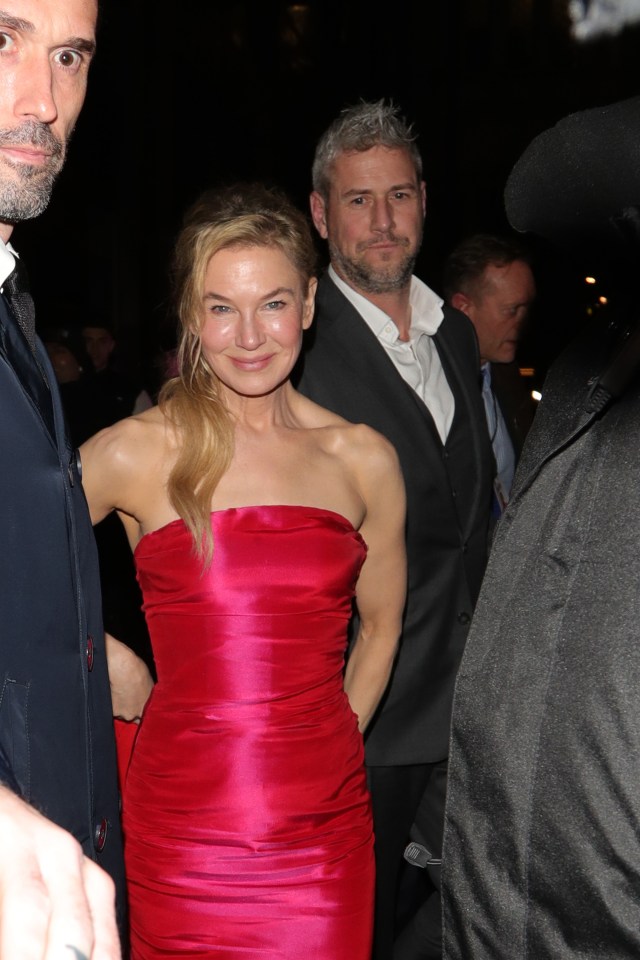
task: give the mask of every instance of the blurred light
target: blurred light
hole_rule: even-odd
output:
[[[520,367],[519,372],[520,376],[530,378],[535,375],[535,369],[527,367]]]
[[[532,399],[536,402],[540,402],[542,396],[541,392],[537,390],[532,390],[531,395]]]
[[[588,42],[604,36],[612,36],[618,34],[627,26],[631,26],[640,22],[640,3],[636,0],[569,0],[569,13],[571,21],[571,31],[573,38],[580,42]]]
[[[594,277],[588,276],[586,277],[585,278],[585,282],[588,284],[594,284],[596,283],[596,279]]]
[[[608,302],[608,298],[604,296],[600,296],[599,299],[599,303],[603,305],[606,305]]]

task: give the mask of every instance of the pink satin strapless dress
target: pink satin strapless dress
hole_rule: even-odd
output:
[[[204,574],[184,524],[178,520],[143,537],[134,554],[159,677],[145,712],[127,774],[123,803],[133,960],[188,957],[221,960],[370,960],[374,869],[372,824],[364,771],[362,738],[343,689],[344,652],[355,584],[366,553],[364,541],[344,517],[327,510],[297,506],[255,506],[213,512],[214,560]]]

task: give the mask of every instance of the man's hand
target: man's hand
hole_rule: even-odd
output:
[[[0,785],[0,960],[120,960],[121,956],[115,917],[114,883],[103,870],[83,855],[79,845],[72,836],[48,820],[6,788]]]

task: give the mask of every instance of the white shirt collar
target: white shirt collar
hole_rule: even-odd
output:
[[[13,272],[15,264],[15,258],[16,254],[10,243],[5,244],[0,238],[0,290],[9,275]]]
[[[443,300],[417,277],[413,276],[411,280],[410,299],[412,310],[411,333],[413,339],[424,333],[432,337],[436,333],[443,319]],[[337,274],[331,264],[328,273],[332,280],[338,288],[361,315],[376,336],[389,342],[395,342],[398,338],[398,329],[389,316],[381,309],[356,291]]]

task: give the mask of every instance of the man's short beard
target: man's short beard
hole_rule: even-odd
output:
[[[41,214],[48,205],[56,178],[62,167],[66,152],[66,145],[60,142],[53,134],[48,125],[32,121],[27,121],[20,127],[13,130],[0,130],[0,146],[32,146],[42,148],[48,151],[50,155],[43,165],[33,165],[20,161],[12,162],[10,158],[0,155],[0,220],[11,223],[34,218]],[[13,172],[9,177],[3,168],[9,167]]]
[[[358,290],[371,294],[382,294],[396,292],[406,288],[410,283],[416,259],[416,252],[408,251],[399,263],[390,264],[388,268],[381,266],[374,268],[364,260],[356,260],[345,257],[337,247],[329,240],[328,242],[331,261],[339,274]]]

